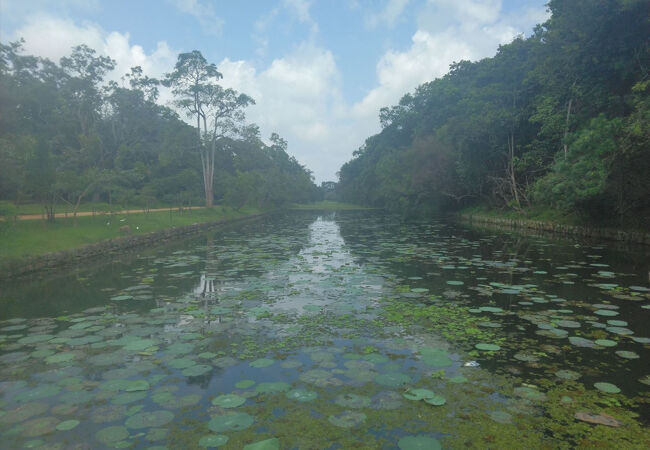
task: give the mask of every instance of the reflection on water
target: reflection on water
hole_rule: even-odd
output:
[[[8,447],[65,448],[79,444],[95,447],[239,448],[264,440],[269,448],[444,448],[551,448],[579,446],[646,448],[650,445],[646,428],[650,372],[647,365],[649,296],[646,255],[590,245],[474,231],[439,222],[402,222],[398,218],[367,212],[317,214],[302,212],[272,217],[92,267],[3,287],[0,300],[6,315],[0,325],[0,433]]]

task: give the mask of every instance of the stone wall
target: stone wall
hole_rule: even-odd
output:
[[[193,224],[179,227],[173,227],[138,235],[130,235],[102,241],[76,248],[0,263],[0,280],[27,274],[33,272],[67,265],[71,265],[86,259],[118,253],[138,247],[166,242],[184,236],[207,230],[216,226],[254,219],[270,214],[268,213],[262,213],[240,218]]]
[[[459,217],[461,221],[470,223],[483,224],[504,228],[521,229],[527,229],[539,232],[552,233],[575,237],[617,241],[641,244],[650,245],[650,233],[644,232],[625,231],[617,229],[607,228],[597,228],[559,224],[543,221],[492,217],[473,214],[460,214]]]

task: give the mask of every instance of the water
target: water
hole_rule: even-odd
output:
[[[0,292],[0,433],[6,448],[195,448],[219,446],[238,448],[264,440],[263,448],[493,448],[650,447],[648,430],[650,306],[647,248],[618,249],[601,244],[571,242],[468,229],[445,222],[401,222],[398,218],[370,212],[315,213],[295,212],[235,226],[167,246],[94,263],[84,267],[5,284]]]

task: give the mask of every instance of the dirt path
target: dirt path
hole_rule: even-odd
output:
[[[107,215],[111,213],[107,211],[84,211],[82,212],[77,212],[77,217],[97,215]],[[26,215],[17,215],[18,220],[37,220],[41,219],[45,216],[41,214],[30,214]],[[126,210],[114,211],[113,214],[119,214],[142,213],[146,211],[143,209],[136,209],[132,210]],[[70,213],[56,213],[54,218],[60,218],[73,217],[73,213],[69,212]],[[169,211],[170,208],[160,208],[156,209],[148,209],[149,212]],[[192,209],[203,209],[206,207],[196,206],[191,207],[184,207],[183,210]],[[173,207],[172,210],[177,211],[179,207]]]

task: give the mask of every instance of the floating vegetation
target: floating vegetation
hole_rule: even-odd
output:
[[[650,308],[650,291],[625,260],[618,261],[605,248],[567,247],[549,241],[470,233],[442,223],[397,221],[344,214],[317,219],[309,212],[192,239],[175,247],[148,250],[127,263],[114,262],[110,271],[67,276],[64,282],[38,280],[48,301],[42,311],[13,304],[12,314],[24,316],[0,321],[0,431],[8,448],[59,448],[81,444],[99,448],[241,448],[252,449],[354,447],[412,449],[509,447],[535,448],[543,440],[550,447],[561,447],[570,440],[586,447],[611,448],[623,442],[649,448],[650,440],[644,427],[650,382],[647,366],[649,337],[643,336]],[[27,298],[22,286],[9,291],[14,298]]]

